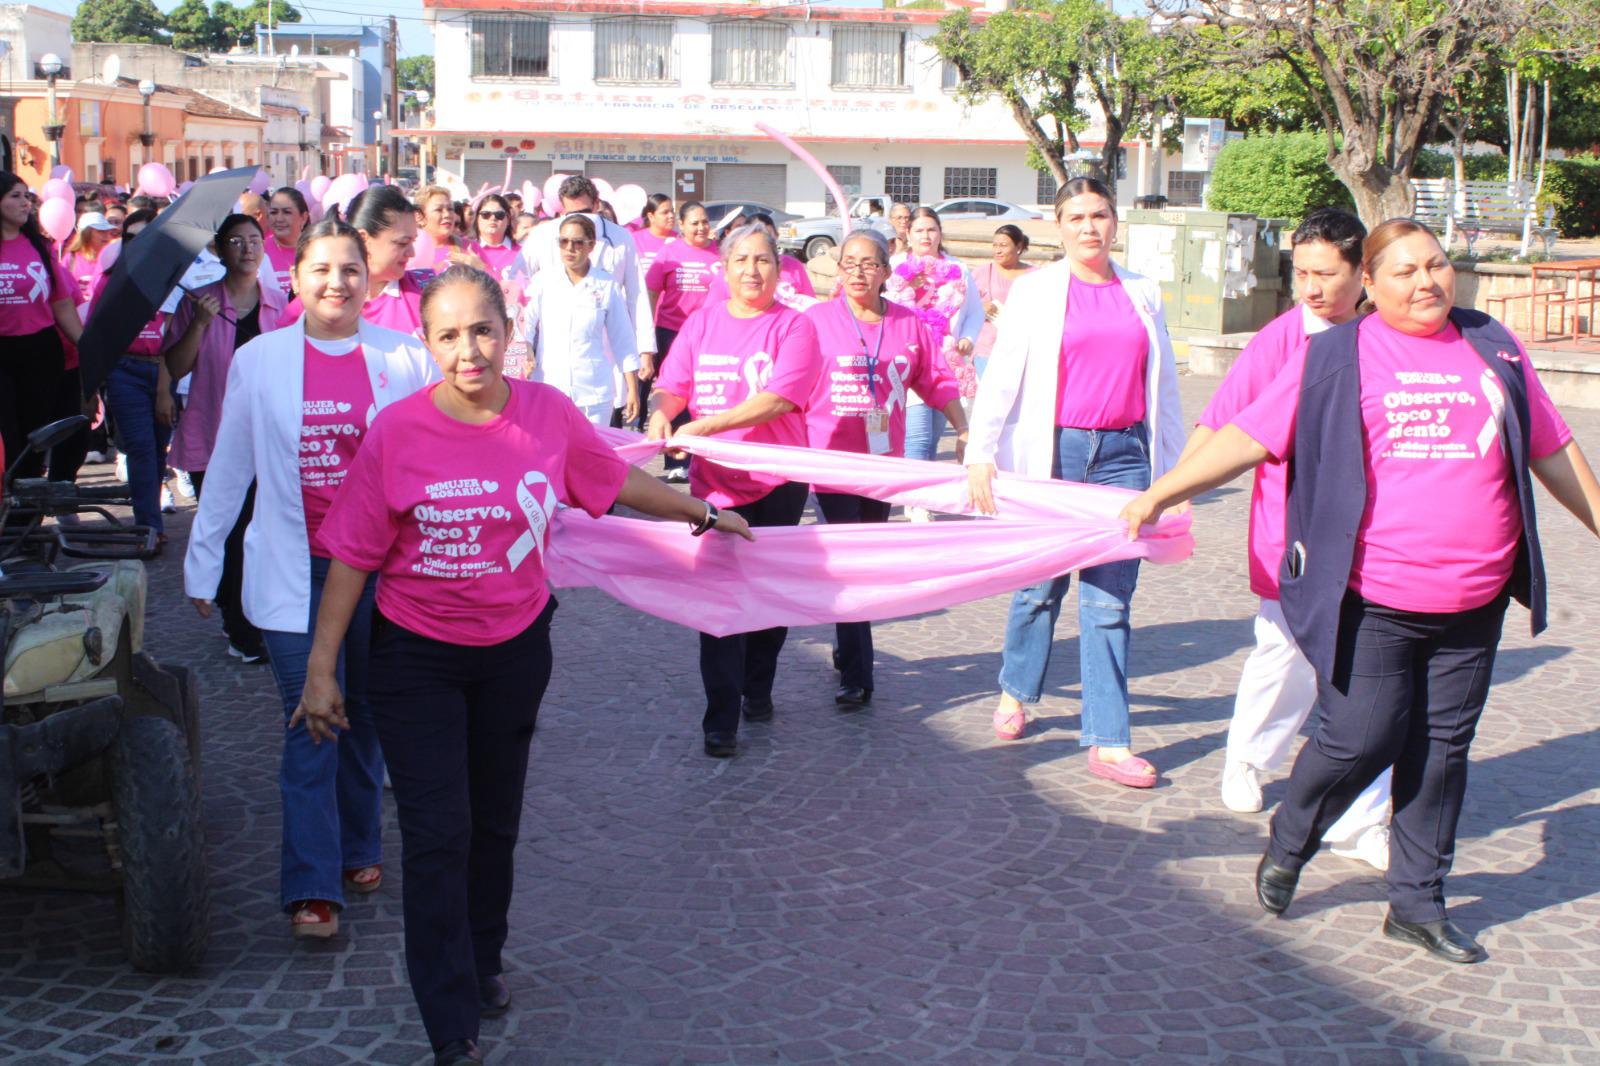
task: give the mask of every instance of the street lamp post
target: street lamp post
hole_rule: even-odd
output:
[[[61,162],[60,142],[64,131],[64,126],[59,117],[57,108],[56,85],[57,78],[64,68],[64,64],[60,57],[53,53],[47,53],[39,61],[39,68],[45,74],[47,81],[49,120],[43,131],[50,144],[53,166],[59,166]]]
[[[377,158],[378,176],[383,176],[386,171],[387,146],[384,142],[384,133],[383,128],[384,114],[382,110],[375,109],[372,113],[372,117],[375,121],[376,128],[375,137],[375,145],[377,149]]]
[[[148,163],[152,161],[152,152],[155,136],[152,125],[151,101],[157,87],[155,83],[149,79],[139,81],[138,90],[142,98],[143,120],[143,129],[139,136],[140,141],[143,148],[143,162]]]
[[[427,171],[428,157],[428,139],[418,136],[418,147],[419,187],[428,187],[428,175]],[[418,119],[419,125],[423,122],[427,106],[431,98],[430,93],[424,89],[419,89],[413,94],[418,106]]]

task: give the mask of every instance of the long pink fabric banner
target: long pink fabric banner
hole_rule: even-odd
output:
[[[824,525],[757,529],[755,543],[714,534],[692,539],[679,524],[606,516],[595,520],[580,510],[562,509],[556,517],[546,561],[552,583],[559,588],[592,586],[641,611],[717,636],[774,627],[888,619],[932,611],[1016,589],[1099,563],[1135,558],[1163,564],[1181,561],[1194,551],[1188,514],[1166,517],[1134,542],[1116,516],[1134,493],[1127,490],[1001,475],[995,481],[998,517],[920,524]],[[818,488],[954,514],[968,514],[965,468],[951,464],[682,436],[671,445],[725,466],[780,476]],[[664,446],[618,430],[607,434],[628,461],[642,465]]]

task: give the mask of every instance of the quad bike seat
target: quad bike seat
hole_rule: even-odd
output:
[[[81,574],[88,589],[42,600],[33,608],[14,616],[5,652],[3,693],[7,701],[23,698],[53,686],[94,677],[115,656],[122,628],[127,626],[133,652],[142,650],[146,581],[143,565],[134,559],[86,564],[58,573],[21,574],[0,579],[0,594],[7,580],[45,585],[47,577],[60,579]]]

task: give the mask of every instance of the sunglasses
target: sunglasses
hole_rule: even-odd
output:
[[[477,217],[482,219],[497,220],[503,220],[507,217],[507,213],[503,211],[479,211]]]

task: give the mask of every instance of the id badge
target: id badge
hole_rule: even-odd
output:
[[[888,454],[891,448],[889,433],[889,413],[881,407],[874,407],[864,415],[870,454],[877,455]]]

